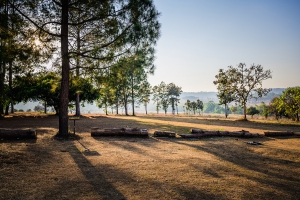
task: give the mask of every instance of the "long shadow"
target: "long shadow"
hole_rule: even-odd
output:
[[[98,137],[94,137],[94,139],[98,141],[102,141],[104,140],[110,144],[116,147],[124,149],[126,151],[132,152],[133,153],[147,156],[153,158],[146,150],[143,150],[134,145],[135,144],[141,145],[150,148],[155,144],[153,143],[157,143],[158,141],[151,138],[145,138],[127,137],[109,137],[111,138],[105,137],[106,138]]]
[[[218,126],[223,126],[247,128],[253,128],[258,127],[261,129],[270,130],[279,129],[277,130],[287,131],[287,129],[290,129],[297,130],[297,128],[300,128],[300,124],[290,124],[270,123],[266,122],[262,123],[258,121],[249,121],[235,120],[213,119],[192,118],[188,118],[172,117],[166,117],[154,116],[156,117],[150,116],[141,116],[141,118],[149,119],[153,119],[163,121],[173,122],[171,121],[177,122],[181,122],[193,124],[213,125]]]
[[[153,199],[161,199],[159,198],[165,199],[164,196],[165,194],[169,199],[173,196],[172,192],[176,192],[184,199],[207,199],[211,200],[216,199],[220,200],[225,199],[219,194],[214,194],[208,193],[204,191],[199,190],[198,188],[193,186],[189,187],[169,182],[164,183],[164,182],[154,179],[147,178],[143,179],[143,178],[137,183],[136,178],[131,174],[125,174],[125,173],[115,169],[113,169],[109,166],[102,165],[100,168],[106,170],[108,174],[112,173],[116,175],[121,178],[119,181],[125,184],[132,185],[131,188],[136,190],[140,190],[145,189],[145,185],[150,190],[155,192],[154,196],[149,196],[150,200],[153,197]],[[143,151],[135,146],[129,143],[138,143],[138,145],[144,145],[150,147],[160,141],[152,138],[145,139],[143,138],[135,138],[113,137],[95,137],[94,139],[98,141],[102,141],[104,140],[111,145],[124,149],[124,150],[139,154],[151,158],[155,158],[152,156],[147,151]],[[138,187],[143,184],[143,188]],[[126,142],[126,144],[119,144],[122,143]],[[134,171],[134,166],[132,166],[132,167]],[[178,199],[177,197],[173,199]],[[180,177],[177,178],[180,180]]]
[[[74,145],[69,153],[88,181],[93,187],[96,192],[98,193],[102,200],[103,199],[108,199],[106,200],[113,199],[126,199],[120,191],[119,191],[107,180],[106,179],[103,174],[98,171],[81,152],[78,151],[75,145]]]
[[[289,172],[287,175],[282,167],[285,165],[290,165],[292,169],[300,169],[300,162],[292,162],[282,159],[277,159],[264,156],[257,153],[249,152],[245,146],[239,146],[239,152],[234,151],[233,148],[225,148],[224,145],[216,144],[209,142],[204,145],[196,145],[196,144],[181,142],[184,140],[174,140],[170,141],[181,145],[185,145],[211,154],[216,156],[224,160],[247,169],[264,174],[270,177],[273,177],[277,179],[277,181],[271,181],[267,179],[261,178],[255,178],[254,176],[243,174],[242,175],[249,179],[265,184],[270,185],[275,188],[279,190],[283,190],[290,194],[300,195],[299,187],[300,183],[300,174],[294,171],[293,173]],[[296,156],[300,154],[296,152],[292,153]],[[209,171],[210,174],[215,174],[215,172]],[[265,163],[270,163],[272,164],[265,165]],[[287,184],[292,182],[294,184]],[[284,180],[281,182],[278,180]]]

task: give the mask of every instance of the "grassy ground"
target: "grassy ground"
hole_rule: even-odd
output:
[[[190,128],[199,128],[211,130],[219,130],[238,131],[243,129],[255,133],[262,133],[266,131],[293,131],[299,134],[300,124],[282,122],[258,120],[245,122],[234,119],[228,119],[200,117],[180,117],[153,115],[129,117],[123,116],[112,116],[86,115],[76,122],[76,133],[80,139],[73,139],[61,141],[54,140],[53,136],[57,133],[58,121],[56,116],[41,115],[37,114],[28,116],[17,114],[12,117],[0,119],[0,128],[36,128],[38,136],[38,140],[0,140],[0,199],[286,199],[300,199],[300,140],[299,136],[275,138],[263,138],[247,139],[220,137],[197,139],[167,138],[135,138],[113,137],[90,137],[90,127],[130,127],[147,128],[151,134],[156,130],[174,131],[178,133],[187,133]],[[257,141],[263,144],[258,146],[248,145],[247,141]],[[69,129],[73,129],[72,122]]]

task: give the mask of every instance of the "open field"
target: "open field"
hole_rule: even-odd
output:
[[[76,133],[80,138],[59,141],[52,138],[58,131],[58,117],[49,115],[26,116],[22,114],[16,114],[8,118],[0,119],[0,128],[36,128],[38,136],[38,140],[0,140],[0,199],[137,199],[285,199],[300,199],[300,124],[271,121],[241,121],[233,119],[225,119],[197,117],[178,117],[157,115],[139,116],[118,116],[86,115],[76,122]],[[90,127],[97,127],[104,128],[115,127],[119,128],[127,126],[148,129],[151,134],[156,130],[174,131],[178,133],[187,133],[190,128],[199,128],[211,130],[223,130],[234,131],[247,130],[254,133],[262,133],[266,131],[293,131],[298,134],[292,137],[262,138],[243,139],[239,138],[219,137],[199,139],[165,138],[152,138],[98,137],[90,137]],[[248,145],[247,141],[258,141],[264,145]],[[70,121],[70,129],[74,128]]]

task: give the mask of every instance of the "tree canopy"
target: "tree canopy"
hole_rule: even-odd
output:
[[[252,64],[248,69],[245,63],[241,63],[235,68],[230,65],[226,71],[220,70],[218,75],[216,76],[217,80],[214,83],[218,85],[219,97],[223,103],[226,100],[233,100],[241,106],[243,107],[244,113],[244,121],[246,118],[247,110],[246,112],[247,104],[248,100],[252,98],[257,98],[256,99],[265,95],[271,91],[271,89],[263,88],[262,86],[262,82],[267,79],[272,78],[271,71],[269,70],[264,71],[263,66],[259,65]]]
[[[20,16],[26,21],[41,35],[47,35],[44,41],[54,38],[59,39],[61,67],[61,82],[59,99],[60,103],[59,126],[59,136],[64,137],[68,135],[68,113],[70,78],[70,70],[73,70],[71,62],[79,58],[84,58],[86,61],[84,66],[77,63],[77,70],[80,68],[87,72],[93,69],[101,69],[109,67],[117,60],[121,57],[127,56],[141,46],[151,48],[158,38],[160,26],[157,19],[159,15],[152,0],[103,0],[105,1],[92,0],[88,1],[84,0],[63,0],[59,1],[51,0],[44,1],[40,0],[35,1],[27,0],[7,0]],[[77,46],[79,41],[81,48]]]

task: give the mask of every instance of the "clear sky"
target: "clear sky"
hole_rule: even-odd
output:
[[[246,63],[247,67],[253,64],[260,64],[266,69],[271,69],[273,78],[263,82],[263,87],[270,88],[283,88],[287,87],[300,86],[300,0],[154,0],[157,9],[161,14],[159,20],[161,24],[161,36],[156,47],[156,61],[155,59],[156,70],[154,76],[149,76],[149,82],[153,85],[157,85],[162,81],[169,83],[174,82],[177,86],[181,86],[184,92],[217,91],[216,87],[213,83],[215,76],[220,68],[226,69],[230,65],[235,67],[240,63]]]

